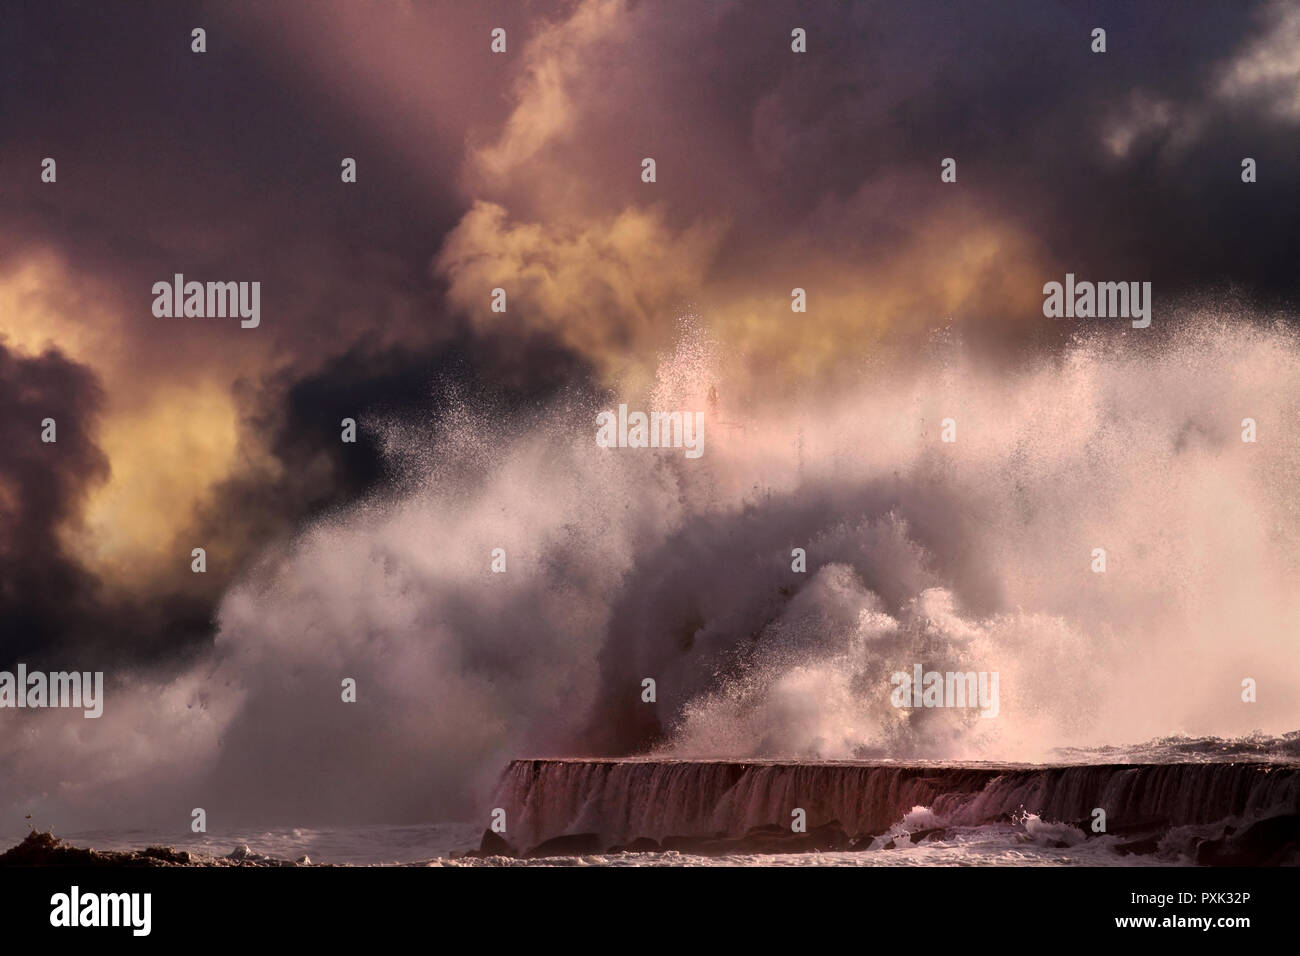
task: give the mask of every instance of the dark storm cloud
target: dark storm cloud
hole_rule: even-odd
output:
[[[2,43],[0,256],[13,267],[34,250],[56,249],[71,276],[95,280],[104,304],[122,317],[112,333],[123,348],[108,400],[151,402],[167,386],[214,381],[230,391],[245,441],[268,448],[270,459],[249,455],[195,507],[170,516],[177,541],[202,542],[211,554],[208,575],[192,575],[187,560],[143,585],[143,598],[128,597],[119,585],[138,574],[119,566],[104,580],[58,542],[59,524],[76,519],[90,487],[104,483],[111,471],[94,444],[95,419],[68,413],[61,442],[69,480],[42,481],[34,460],[12,459],[8,469],[21,471],[23,525],[13,547],[25,574],[9,580],[3,659],[35,649],[97,644],[118,662],[185,651],[209,637],[215,600],[256,550],[311,515],[346,502],[383,477],[373,433],[363,429],[355,447],[339,442],[340,418],[427,413],[437,381],[485,379],[515,404],[584,374],[578,362],[537,335],[467,341],[440,302],[426,265],[440,234],[455,224],[461,202],[451,187],[461,158],[461,141],[422,138],[420,116],[401,117],[421,144],[419,175],[367,117],[345,106],[306,75],[303,58],[286,53],[278,16],[265,23],[256,5],[174,3],[150,8],[148,17],[100,5],[23,3],[5,8]],[[151,285],[177,272],[202,280],[254,279],[262,282],[264,325],[253,335],[218,322],[161,325],[151,314]],[[3,402],[5,429],[28,429],[25,407]],[[344,188],[338,177],[342,156],[358,158],[360,181]],[[57,185],[42,184],[37,173],[46,155],[59,163]],[[94,469],[70,457],[79,439],[99,456]],[[208,53],[191,53],[190,30],[208,29]],[[312,34],[305,8],[282,18]],[[95,381],[87,370],[65,362],[68,371]]]
[[[1063,268],[1111,273],[1136,269],[1169,291],[1231,278],[1270,293],[1296,291],[1286,249],[1293,247],[1300,185],[1300,122],[1279,119],[1259,100],[1226,98],[1217,90],[1222,76],[1261,37],[1277,30],[1288,6],[1272,4],[938,3],[903,4],[678,3],[629,5],[629,26],[585,53],[592,69],[580,72],[578,130],[541,155],[586,184],[577,196],[561,193],[565,202],[604,208],[646,196],[629,172],[647,154],[658,160],[662,181],[655,195],[681,224],[701,214],[725,214],[737,224],[719,258],[744,276],[775,238],[820,229],[807,240],[827,250],[849,244],[867,255],[881,254],[923,214],[971,192],[1019,222]],[[1180,143],[1177,129],[1151,129],[1121,158],[1106,148],[1107,131],[1127,114],[1134,96],[1168,101],[1176,116],[1196,114],[1201,133]],[[493,186],[508,207],[532,204],[537,179],[520,171]],[[1248,188],[1239,180],[1242,157],[1254,156],[1268,173]],[[939,182],[939,160],[957,158],[960,185],[946,192]],[[866,209],[855,208],[855,197],[877,180],[890,184]],[[790,54],[790,29],[807,29],[809,53]],[[1091,53],[1091,30],[1107,29],[1107,53]],[[832,226],[820,213],[828,206],[846,210]]]
[[[797,4],[683,0],[671,3],[435,4],[155,4],[147,6],[20,2],[0,11],[0,262],[14,263],[38,248],[58,251],[71,275],[101,282],[123,347],[106,397],[76,364],[9,355],[0,427],[29,444],[35,433],[14,381],[65,377],[70,388],[40,387],[70,404],[56,470],[42,481],[29,454],[0,464],[23,507],[7,595],[3,658],[67,641],[94,619],[110,618],[121,653],[185,647],[207,636],[213,600],[263,543],[385,481],[373,430],[352,447],[337,441],[340,418],[435,415],[438,382],[504,397],[502,414],[516,414],[567,384],[591,382],[598,360],[562,328],[593,319],[561,296],[555,328],[531,326],[526,299],[503,329],[463,322],[464,301],[444,297],[455,275],[428,266],[476,198],[499,203],[522,224],[612,217],[631,205],[654,205],[671,227],[653,241],[669,245],[697,219],[728,224],[683,280],[760,290],[779,267],[824,261],[893,269],[888,256],[925,222],[998,216],[1032,244],[1041,262],[1017,279],[1037,301],[1039,285],[1067,270],[1103,278],[1152,280],[1162,298],[1231,282],[1258,298],[1294,297],[1300,179],[1300,122],[1270,107],[1268,88],[1247,96],[1224,93],[1223,76],[1293,8],[1274,4],[983,3]],[[207,577],[165,573],[136,599],[94,596],[113,587],[60,544],[58,532],[108,474],[87,411],[189,380],[213,381],[234,397],[243,442],[266,449],[265,458],[247,454],[173,525],[224,557]],[[149,314],[151,284],[181,271],[192,278],[261,280],[265,323],[255,334],[217,323],[160,323]],[[525,83],[529,45],[555,25],[554,48],[539,58],[562,65],[555,133],[497,140],[515,105],[525,119],[552,115]],[[601,291],[598,310],[615,331],[601,340],[630,351],[641,344],[621,306],[691,292],[669,285],[620,297],[616,281],[646,264],[634,255],[572,288]],[[972,305],[999,347],[1008,334],[993,297]],[[635,173],[643,155],[658,158],[661,177],[650,200]],[[511,29],[511,56],[492,60],[486,32],[499,23]],[[939,159],[958,158],[958,186],[939,184]],[[359,183],[339,183],[341,157],[358,157]],[[58,159],[58,186],[38,181],[42,157]],[[808,55],[789,53],[791,27],[808,30]],[[1260,182],[1241,184],[1240,158],[1259,160]],[[1092,27],[1108,29],[1108,53],[1088,51]],[[208,53],[190,53],[189,31],[208,29]],[[899,269],[898,283],[923,286],[932,276]],[[478,302],[487,290],[474,277],[465,295]]]
[[[80,668],[112,664],[127,668],[144,660],[168,657],[210,628],[212,594],[193,594],[159,581],[148,603],[119,597],[84,566],[86,542],[78,537],[80,506],[87,493],[107,478],[110,465],[92,437],[104,394],[93,373],[53,351],[28,359],[0,346],[0,447],[5,448],[0,460],[0,660]],[[42,441],[45,419],[54,419],[54,442]]]
[[[53,638],[59,638],[95,586],[59,540],[60,531],[77,517],[77,507],[88,487],[106,478],[109,464],[92,439],[93,420],[102,396],[93,375],[54,352],[30,360],[19,357],[0,344],[0,405],[7,413],[0,417],[0,515],[4,529],[0,536],[0,656],[7,660],[39,648]],[[46,419],[54,419],[55,442],[42,441]]]
[[[202,508],[194,521],[194,540],[227,540],[240,557],[250,555],[267,540],[291,533],[304,518],[334,510],[371,491],[401,481],[400,456],[383,447],[381,429],[386,423],[399,421],[416,430],[436,428],[444,415],[446,393],[504,419],[517,419],[530,409],[543,407],[561,390],[591,376],[580,360],[541,335],[497,343],[459,333],[447,346],[428,352],[411,352],[396,346],[379,352],[356,348],[331,360],[312,373],[284,371],[263,386],[250,386],[245,400],[248,428],[264,436],[280,469],[273,475],[254,468],[240,473],[215,488],[211,503]],[[357,422],[356,443],[341,442],[342,422],[349,417]]]
[[[385,334],[388,325],[409,320],[395,311],[427,309],[430,298],[402,284],[425,263],[430,236],[454,222],[453,197],[416,196],[408,179],[391,165],[391,154],[343,110],[303,89],[291,66],[247,47],[221,28],[220,6],[165,5],[140,18],[103,5],[19,5],[5,33],[16,52],[5,93],[5,232],[21,233],[29,246],[52,243],[81,271],[91,271],[115,282],[144,352],[137,359],[164,361],[172,336],[160,335],[150,313],[152,283],[179,271],[201,279],[250,276],[263,282],[274,317],[268,335],[300,355],[328,351],[333,340]],[[341,189],[338,170],[343,156],[360,157],[362,176],[353,189]],[[54,192],[30,174],[46,155],[59,161],[59,181]],[[209,53],[190,53],[189,29],[198,22],[209,25]],[[449,177],[457,160],[456,153],[429,154],[435,170]]]
[[[1250,104],[1215,100],[1216,75],[1270,25],[1270,4],[1191,3],[1178,6],[1042,3],[781,4],[684,0],[618,8],[628,26],[573,66],[580,87],[600,87],[602,95],[581,99],[575,138],[554,151],[586,184],[563,200],[609,210],[639,197],[627,166],[653,151],[671,185],[655,196],[679,219],[724,209],[739,224],[721,255],[741,261],[768,238],[805,227],[819,205],[850,202],[865,184],[900,170],[917,170],[916,183],[891,187],[890,208],[869,220],[850,216],[827,241],[879,247],[915,213],[948,200],[938,189],[938,159],[957,157],[960,185],[1015,213],[1062,263],[1113,271],[1128,264],[1176,285],[1232,277],[1276,292],[1292,283],[1284,249],[1295,234],[1300,128]],[[517,52],[535,19],[562,19],[575,4],[491,7],[476,18],[447,3],[368,8],[364,17],[345,5],[281,6],[273,16],[253,5],[172,4],[139,18],[98,5],[20,4],[7,12],[3,198],[9,227],[70,252],[77,267],[113,275],[139,312],[147,284],[176,270],[219,276],[256,273],[279,299],[274,335],[312,337],[286,346],[312,355],[330,335],[346,339],[367,329],[361,303],[396,295],[426,319],[437,298],[410,283],[466,206],[456,187],[464,142],[429,132],[443,117],[401,112],[427,106],[400,87],[458,87],[484,111],[459,132],[482,139],[500,117],[509,71],[478,66],[474,79],[495,78],[486,88],[468,89],[465,73],[431,61],[423,77],[380,74],[369,93],[348,50],[365,51],[414,35],[433,56],[465,45],[494,18],[519,29]],[[1102,147],[1104,129],[1137,92],[1203,113],[1203,134],[1173,149],[1169,130],[1154,129],[1119,160]],[[61,159],[57,202],[33,174],[46,154]],[[418,144],[428,175],[416,181],[391,130]],[[361,156],[362,177],[354,189],[337,189],[339,157]],[[308,43],[337,68],[322,81],[299,50]],[[1260,183],[1243,190],[1238,165],[1245,154],[1261,161]],[[538,184],[521,174],[491,190],[507,201]],[[789,56],[789,30],[796,23],[809,31],[809,54]],[[189,29],[208,24],[209,53],[189,53]],[[328,27],[351,15],[367,36],[341,38]],[[1087,36],[1095,25],[1108,29],[1108,53],[1092,54]],[[350,87],[367,106],[338,99]],[[402,331],[418,341],[421,333],[409,318]]]

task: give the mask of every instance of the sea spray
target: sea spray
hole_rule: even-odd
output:
[[[706,408],[709,453],[696,460],[631,448],[611,454],[591,441],[593,416],[611,403],[564,399],[529,422],[499,423],[469,407],[451,412],[436,436],[396,423],[384,437],[408,471],[394,490],[335,513],[272,548],[223,599],[213,652],[165,680],[127,683],[89,735],[64,740],[57,712],[7,712],[24,726],[0,741],[0,803],[27,812],[26,793],[48,790],[63,819],[124,823],[126,813],[157,814],[197,787],[230,817],[373,820],[474,817],[506,762],[521,753],[752,757],[1043,760],[1059,745],[1117,744],[1181,731],[1230,735],[1300,726],[1300,662],[1292,651],[1300,617],[1300,515],[1291,504],[1300,461],[1300,348],[1289,331],[1207,320],[1124,349],[1102,334],[1078,340],[1058,354],[994,368],[960,348],[882,366],[851,388],[759,397],[703,361],[666,362],[646,408]],[[987,720],[968,708],[897,709],[889,703],[889,675],[921,661],[935,671],[1000,673],[999,716]],[[355,678],[360,704],[339,704],[340,678]],[[81,767],[78,787],[55,790],[69,760]],[[1261,681],[1257,704],[1240,699],[1243,678]],[[1255,443],[1240,440],[1244,417],[1260,423]],[[494,548],[510,554],[505,574],[490,570]],[[943,420],[958,422],[954,443],[940,440]],[[1095,548],[1108,554],[1104,574],[1092,568]],[[792,568],[792,548],[805,550],[806,570]],[[654,702],[641,698],[645,679],[657,682]]]

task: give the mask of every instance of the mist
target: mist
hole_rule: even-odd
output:
[[[762,394],[729,371],[722,350],[689,327],[642,394],[570,395],[510,419],[445,392],[437,420],[363,420],[391,466],[386,489],[319,519],[269,548],[222,597],[213,649],[177,672],[110,674],[102,719],[59,711],[23,712],[22,731],[0,740],[0,803],[9,821],[31,812],[39,825],[188,827],[191,807],[218,821],[307,824],[470,819],[511,757],[563,755],[1050,760],[1060,747],[1118,745],[1176,734],[1232,736],[1300,727],[1300,666],[1292,649],[1300,611],[1292,584],[1300,559],[1300,514],[1289,491],[1300,457],[1294,432],[1300,381],[1300,341],[1280,323],[1205,308],[1146,340],[1108,326],[1080,335],[1058,352],[991,366],[949,329],[911,356],[868,366],[856,384],[732,404],[728,396]],[[620,400],[639,408],[704,411],[704,454],[691,460],[678,449],[599,448],[595,416]],[[999,714],[892,707],[889,675],[914,667],[1000,674]],[[1244,678],[1259,682],[1258,703],[1242,703]],[[806,572],[792,571],[792,549],[806,550]],[[356,703],[342,701],[343,679],[356,680]],[[643,679],[655,680],[656,702],[642,701]],[[1242,441],[1244,418],[1256,422],[1257,441]],[[1094,548],[1106,549],[1106,572],[1094,572]],[[494,548],[505,550],[505,572],[492,571]],[[941,440],[950,418],[956,441]]]

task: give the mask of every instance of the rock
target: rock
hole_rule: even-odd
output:
[[[1172,825],[1167,818],[1152,818],[1141,818],[1108,820],[1106,833],[1113,836],[1134,836],[1140,834],[1144,837],[1154,833],[1166,833]],[[1085,824],[1079,824],[1075,826],[1087,834],[1092,835],[1090,820]],[[1094,834],[1100,836],[1105,834]]]
[[[710,836],[669,836],[664,838],[660,848],[665,851],[676,851],[690,854],[705,855],[705,851],[712,845],[726,839],[725,834],[717,834]]]
[[[311,865],[312,861],[308,855],[304,855],[295,860],[295,863],[299,865]]]
[[[1157,852],[1160,839],[1159,835],[1153,835],[1142,838],[1130,840],[1115,845],[1114,850],[1121,855],[1149,855]]]
[[[674,851],[686,854],[712,857],[745,854],[774,854],[845,850],[850,848],[850,839],[836,820],[804,833],[794,833],[785,827],[774,824],[752,827],[742,836],[729,836],[724,833],[701,835],[669,835],[660,841],[640,836],[630,842],[603,849],[604,853]],[[554,838],[528,850],[524,857],[597,854],[603,851],[597,834],[574,834]]]
[[[770,854],[832,851],[848,849],[851,840],[836,820],[803,833],[795,833],[783,827],[752,828],[745,837],[713,841],[704,847],[703,851],[708,855],[742,854],[761,853]]]
[[[1300,862],[1300,815],[1284,814],[1260,820],[1245,826],[1239,831],[1215,840],[1204,841],[1197,848],[1196,859],[1198,864],[1213,866],[1276,866]]]
[[[188,851],[162,846],[152,846],[140,851],[101,851],[73,846],[47,833],[32,831],[21,844],[0,855],[0,865],[36,866],[121,867],[156,867],[179,866],[200,867],[293,866],[289,861],[260,856],[241,843],[228,857],[216,859],[194,855]]]
[[[115,862],[112,855],[100,853],[94,850],[75,847],[55,837],[52,833],[33,830],[21,843],[0,855],[0,866],[64,866],[107,865]]]
[[[192,862],[191,854],[187,851],[178,851],[170,847],[152,846],[141,852],[143,856],[171,863],[182,864],[188,864]]]
[[[600,854],[604,845],[597,833],[581,833],[558,836],[545,841],[527,851],[524,858],[533,858],[553,856],[576,856]]]
[[[472,855],[477,857],[494,856],[516,857],[519,853],[507,840],[498,833],[488,828],[483,834],[478,851]],[[466,857],[472,854],[467,852]]]
[[[247,844],[238,844],[233,850],[218,862],[225,865],[242,866],[269,866],[278,867],[294,865],[290,860],[272,857],[252,851]]]
[[[850,851],[857,852],[868,850],[877,838],[883,836],[888,832],[888,827],[875,832],[861,832],[853,836],[850,840],[846,849]]]
[[[943,839],[946,835],[946,828],[942,827],[934,827],[915,831],[910,834],[910,839],[913,844],[926,840],[934,841]]]
[[[798,835],[801,839],[795,841],[802,851],[835,851],[847,849],[850,843],[849,835],[845,832],[840,823],[836,820],[813,829],[806,834]]]
[[[151,847],[143,851],[102,851],[74,846],[56,837],[50,832],[32,831],[21,843],[0,855],[0,866],[103,866],[126,867],[184,865],[212,865],[195,861],[187,851],[177,851],[168,847]]]

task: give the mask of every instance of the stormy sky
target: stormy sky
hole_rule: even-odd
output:
[[[991,366],[1058,348],[1079,325],[1043,319],[1041,285],[1064,276],[1154,283],[1156,332],[1182,302],[1224,295],[1269,314],[1295,308],[1300,225],[1300,4],[1264,2],[799,3],[752,0],[190,3],[113,4],[17,0],[0,10],[0,666],[178,668],[212,643],[217,600],[265,546],[394,479],[380,457],[384,417],[437,420],[448,388],[511,417],[557,394],[630,392],[645,386],[689,315],[730,356],[735,394],[805,393],[860,378],[880,355],[904,354],[937,328],[954,327]],[[231,320],[155,318],[151,285],[178,272],[190,279],[262,282],[262,325],[247,331]],[[339,442],[339,420],[351,415],[363,424],[357,445]],[[809,313],[793,321],[791,288],[808,289]],[[490,312],[490,290],[508,289],[509,312]],[[190,573],[190,550],[207,549],[208,573]],[[942,158],[957,159],[957,183],[940,183]],[[357,159],[358,182],[340,182],[342,158]],[[43,418],[58,420],[58,443],[41,442]],[[1257,160],[1258,183],[1241,182],[1242,158]],[[807,30],[807,54],[791,52],[792,28]],[[494,27],[507,30],[507,52],[489,51]],[[642,158],[656,159],[657,182],[641,182]],[[206,29],[206,53],[191,52],[192,28]],[[41,182],[43,158],[57,160],[57,182]],[[1106,29],[1106,53],[1090,51],[1093,28]]]

